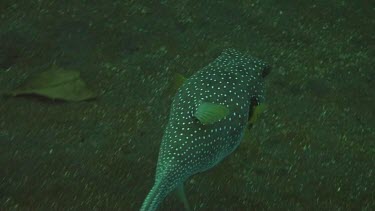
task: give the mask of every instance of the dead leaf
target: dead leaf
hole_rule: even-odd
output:
[[[56,99],[68,101],[81,101],[91,99],[96,97],[96,94],[87,87],[85,83],[80,77],[80,73],[76,71],[62,69],[62,68],[53,67],[49,70],[36,75],[27,79],[23,85],[7,94],[14,96],[23,95],[38,95],[46,97],[52,99]]]

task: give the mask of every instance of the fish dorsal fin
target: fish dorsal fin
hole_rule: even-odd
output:
[[[226,106],[218,104],[217,104],[205,102],[198,106],[197,110],[194,115],[203,125],[213,124],[213,123],[217,122],[225,117],[229,114],[229,110]]]
[[[186,194],[184,190],[184,186],[182,182],[180,185],[179,184],[176,190],[179,200],[183,203],[185,210],[186,211],[191,211],[191,209],[187,199]]]

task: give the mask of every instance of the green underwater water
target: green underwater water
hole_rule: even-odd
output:
[[[0,210],[138,210],[153,183],[158,152],[174,91],[172,87],[174,73],[189,76],[212,61],[226,48],[233,48],[266,61],[272,66],[272,71],[266,80],[266,97],[267,109],[259,117],[251,129],[250,138],[243,141],[237,150],[212,170],[193,176],[184,185],[192,210],[375,210],[375,204],[375,91],[374,79],[375,33],[375,4],[371,1],[239,1],[167,1],[48,1],[0,0],[0,92],[11,91],[31,75],[39,73],[54,65],[78,71],[91,89],[100,96],[94,100],[73,103],[49,100],[32,96],[0,98]],[[183,206],[172,193],[160,206],[160,210],[183,210]]]

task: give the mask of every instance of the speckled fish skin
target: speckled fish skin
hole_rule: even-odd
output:
[[[230,154],[237,148],[241,141],[242,136],[248,120],[250,107],[253,102],[261,103],[264,99],[264,77],[269,71],[269,66],[257,59],[244,55],[233,49],[227,49],[218,58],[185,81],[178,91],[173,101],[169,119],[161,144],[159,154],[154,185],[142,205],[141,211],[152,211],[157,209],[159,205],[168,194],[194,174],[205,171],[213,167]],[[202,102],[218,104],[226,106],[229,110],[229,114],[224,118],[213,124],[203,125],[194,115],[198,107]]]

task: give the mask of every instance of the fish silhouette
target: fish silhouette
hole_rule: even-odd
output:
[[[249,111],[264,100],[264,78],[270,71],[270,67],[260,60],[243,54],[233,49],[227,49],[219,57],[187,79],[179,89],[173,100],[168,123],[161,143],[156,171],[155,182],[142,205],[140,211],[152,211],[157,209],[159,205],[171,191],[178,189],[183,195],[183,183],[191,176],[199,172],[205,171],[213,167],[234,151],[240,143],[250,116]],[[190,209],[185,197],[184,202],[186,209]]]

